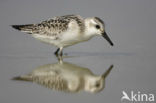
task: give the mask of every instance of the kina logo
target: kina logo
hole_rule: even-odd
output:
[[[139,91],[137,92],[131,91],[129,94],[124,91],[122,91],[122,95],[124,96],[121,97],[121,101],[127,101],[125,100],[130,101],[132,101],[134,103],[138,102],[141,103],[139,102],[145,103],[150,102],[154,103],[155,99],[155,98],[154,94],[148,94],[142,93]]]

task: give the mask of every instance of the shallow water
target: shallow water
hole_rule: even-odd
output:
[[[40,56],[36,56],[36,52],[33,57],[13,56],[7,56],[1,57],[0,64],[2,68],[0,78],[2,84],[1,85],[1,100],[9,102],[9,101],[24,102],[31,102],[33,101],[34,103],[41,102],[57,101],[61,102],[65,101],[66,102],[81,102],[79,101],[85,102],[83,101],[88,102],[105,101],[112,102],[116,101],[120,102],[121,94],[123,90],[129,92],[132,90],[136,91],[155,92],[155,70],[152,65],[153,65],[151,58],[142,56],[137,53],[115,53],[115,52],[108,54],[110,53],[98,53],[95,55],[93,55],[97,53],[83,53],[84,52],[79,53],[73,52],[69,58],[64,58],[64,61],[67,62],[83,67],[87,68],[93,72],[95,74],[100,74],[107,70],[110,65],[113,63],[114,67],[111,72],[106,79],[105,83],[105,88],[99,93],[93,94],[81,91],[82,92],[72,94],[54,90],[49,89],[39,85],[35,83],[24,82],[20,81],[13,81],[10,79],[16,76],[17,76],[26,74],[30,72],[35,68],[42,65],[55,63],[57,62],[57,58],[51,54],[48,54],[52,56],[43,56],[46,54],[42,53],[41,52]],[[151,60],[151,62],[148,61]],[[113,98],[115,99],[110,99]]]
[[[71,1],[75,7],[62,1],[61,4],[59,0],[54,2],[44,0],[44,2],[40,1],[32,2],[28,0],[24,2],[16,0],[8,0],[4,1],[0,1],[0,23],[4,25],[0,25],[0,103],[44,103],[42,102],[49,103],[53,102],[58,103],[64,102],[65,103],[98,103],[121,103],[122,91],[126,91],[129,95],[131,91],[145,93],[149,93],[156,94],[156,46],[155,23],[156,25],[155,1],[151,1],[133,0],[129,1],[123,0],[117,0],[121,2],[116,2],[116,0],[103,1],[97,0],[88,4],[89,3],[84,3],[84,0],[75,3]],[[65,55],[63,61],[80,67],[87,68],[95,74],[100,75],[108,69],[110,65],[114,65],[113,69],[105,80],[105,88],[101,92],[94,94],[83,91],[83,90],[77,93],[66,93],[59,91],[50,89],[35,83],[10,80],[14,77],[27,74],[31,72],[38,67],[47,64],[53,64],[58,62],[57,57],[53,53],[56,49],[56,48],[36,40],[30,36],[15,30],[10,27],[11,24],[20,24],[25,23],[38,22],[51,16],[67,14],[75,12],[77,10],[77,14],[81,13],[81,15],[88,16],[98,15],[105,18],[106,24],[106,29],[107,33],[115,44],[113,48],[101,37],[96,37],[89,41],[64,49]],[[64,11],[60,10],[60,14],[58,14],[59,6],[60,4],[64,6]],[[78,10],[79,6],[84,10]],[[95,7],[91,5],[95,3]],[[105,12],[105,14],[101,14],[101,12]],[[55,13],[50,15],[49,13]]]

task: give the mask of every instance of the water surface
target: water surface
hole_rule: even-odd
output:
[[[156,23],[156,1],[152,0],[147,1],[143,0],[97,0],[93,1],[83,0],[78,0],[74,2],[73,0],[51,0],[53,1],[45,0],[29,0],[25,1],[17,0],[1,0],[0,3],[0,103],[7,103],[56,103],[94,103],[121,103],[122,91],[129,93],[132,91],[144,93],[151,93],[156,94],[156,84],[155,80],[156,76],[156,37],[155,33]],[[74,46],[65,49],[64,53],[68,55],[64,59],[65,62],[89,69],[94,74],[99,75],[108,69],[110,65],[114,64],[114,67],[108,76],[105,81],[105,88],[101,92],[94,94],[83,91],[76,93],[66,93],[59,91],[49,89],[35,83],[11,80],[13,77],[27,74],[31,72],[36,68],[43,65],[57,63],[58,59],[53,54],[56,48],[36,40],[29,35],[22,33],[11,28],[9,25],[21,24],[36,23],[57,15],[64,15],[66,14],[79,14],[86,17],[91,16],[97,16],[102,18],[106,24],[106,31],[114,43],[114,47],[112,47],[101,37],[96,37],[87,42],[78,44]]]

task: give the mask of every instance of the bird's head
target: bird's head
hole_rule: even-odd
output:
[[[87,83],[86,81],[86,85],[85,88],[86,86],[85,90],[92,93],[96,93],[101,91],[105,88],[104,87],[105,80],[99,76],[96,76],[88,78]]]
[[[96,93],[102,91],[104,89],[105,85],[105,80],[108,75],[112,69],[113,67],[113,65],[111,65],[102,75],[94,76],[96,75],[87,77],[86,81],[85,79],[86,83],[85,82],[86,86],[85,84],[85,90],[92,93]]]
[[[105,30],[105,24],[104,23],[100,18],[96,17],[92,17],[90,18],[86,18],[85,20],[85,24],[87,29],[86,30],[87,34],[91,36],[95,36],[99,35],[104,37],[109,43],[112,47],[114,45],[112,41],[110,39]]]

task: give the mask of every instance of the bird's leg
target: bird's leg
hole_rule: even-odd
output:
[[[63,47],[60,47],[59,52],[60,52],[60,56],[64,55],[63,54]]]
[[[63,60],[62,56],[58,55],[57,57],[60,64],[64,63],[63,62]]]
[[[61,47],[57,49],[54,53],[57,57],[58,55],[61,56],[63,55],[63,47]]]
[[[58,55],[58,53],[60,50],[60,48],[59,48],[53,53],[56,55]]]

